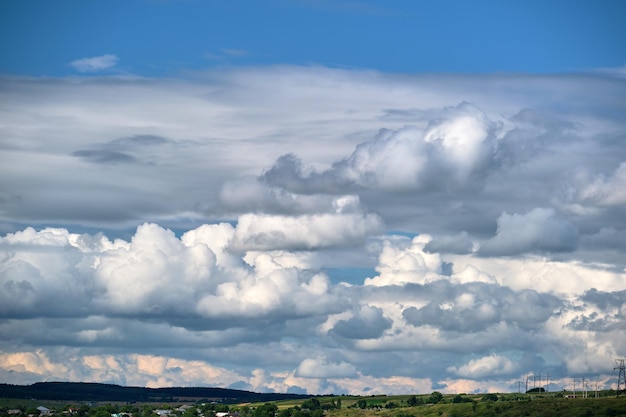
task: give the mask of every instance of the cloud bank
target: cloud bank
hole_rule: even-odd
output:
[[[614,358],[623,357],[626,272],[623,254],[626,232],[624,123],[626,82],[607,73],[536,76],[413,76],[313,67],[266,67],[196,73],[187,78],[91,77],[51,79],[3,78],[0,210],[0,378],[13,384],[47,380],[86,380],[148,386],[210,385],[268,391],[350,394],[516,390],[518,379],[541,370],[563,386],[570,377],[598,377],[609,387]],[[76,66],[78,71],[98,71],[116,66],[117,58],[97,57]]]

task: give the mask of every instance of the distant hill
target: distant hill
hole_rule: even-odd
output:
[[[0,384],[0,397],[46,400],[75,401],[89,401],[100,402],[104,401],[119,402],[176,402],[206,400],[227,403],[257,402],[276,401],[281,400],[310,398],[310,395],[271,393],[258,393],[240,390],[222,388],[190,387],[155,388],[127,387],[111,384],[72,382],[42,382],[26,386],[20,385]]]

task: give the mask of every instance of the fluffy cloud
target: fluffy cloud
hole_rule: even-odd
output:
[[[442,271],[442,261],[439,254],[428,253],[423,250],[432,237],[425,235],[419,235],[411,240],[410,243],[405,239],[399,239],[399,245],[390,240],[384,241],[383,248],[379,257],[379,264],[376,269],[379,275],[365,280],[365,285],[374,285],[378,286],[389,285],[400,285],[408,283],[422,283],[438,279],[440,278]]]
[[[451,277],[451,281],[461,283],[477,282],[481,282],[491,284],[497,283],[497,280],[491,275],[484,271],[479,270],[474,266],[470,264],[466,264],[460,272],[454,273]]]
[[[142,315],[162,318],[191,317],[242,314],[264,315],[276,309],[294,308],[304,314],[332,301],[318,298],[329,290],[328,278],[321,274],[307,274],[295,264],[286,266],[278,255],[249,253],[246,258],[235,257],[227,252],[234,246],[240,247],[237,229],[227,224],[206,226],[188,232],[179,239],[170,231],[153,224],[144,224],[138,228],[130,243],[120,240],[110,241],[105,237],[72,234],[62,229],[45,229],[40,232],[30,229],[4,237],[0,242],[5,249],[0,270],[3,288],[3,314],[10,316],[18,314],[34,316],[41,314],[51,314],[49,308],[66,315],[81,316],[88,314]],[[76,301],[56,307],[45,301],[52,296]],[[106,332],[85,332],[84,337],[105,338]],[[317,301],[312,304],[307,297]]]
[[[461,377],[468,378],[479,379],[487,377],[494,377],[504,375],[509,375],[517,370],[517,366],[515,362],[506,357],[498,355],[490,355],[492,356],[483,357],[478,359],[472,360],[458,368],[454,367],[447,369]]]
[[[215,279],[216,258],[213,252],[205,245],[186,246],[170,231],[153,224],[146,224],[139,227],[128,247],[113,253],[109,252],[94,259],[94,272],[97,287],[104,290],[104,295],[99,302],[103,304],[103,308],[111,308],[122,314],[133,313],[146,313],[165,314],[183,311],[193,305],[198,296],[215,289]],[[187,299],[188,303],[179,303],[183,299]]]
[[[516,293],[507,288],[492,284],[473,283],[455,287],[445,286],[448,290],[445,296],[440,295],[433,301],[420,308],[410,307],[403,311],[403,317],[409,323],[415,326],[433,326],[447,331],[474,332],[485,330],[489,327],[505,323],[527,329],[536,328],[544,323],[555,314],[562,305],[556,297],[527,290]]]
[[[335,214],[328,214],[291,217],[247,214],[240,217],[238,223],[234,238],[234,246],[243,249],[260,249],[265,250],[290,248],[291,249],[307,249],[348,245],[361,243],[367,235],[382,232],[382,221],[378,216],[371,214],[352,214],[339,213]]]
[[[382,129],[373,140],[359,144],[350,156],[334,163],[331,169],[321,172],[305,168],[300,160],[293,155],[282,156],[271,169],[265,172],[262,177],[263,181],[292,190],[334,190],[368,188],[389,191],[423,190],[461,186],[466,185],[472,176],[477,176],[488,167],[494,156],[498,124],[489,120],[481,110],[466,102],[454,107],[445,108],[429,121],[428,125],[423,128],[409,126],[396,130]]]
[[[498,228],[495,237],[482,244],[479,250],[479,254],[486,255],[514,255],[527,252],[559,252],[575,250],[579,237],[579,233],[575,225],[562,218],[558,217],[554,209],[537,208],[523,215],[515,214],[511,215],[504,212],[498,219]]]
[[[547,363],[556,373],[563,358],[550,356],[549,351],[602,349],[608,358],[620,343],[620,328],[624,307],[623,292],[590,291],[567,299],[530,289],[514,290],[499,283],[489,274],[470,264],[444,275],[442,256],[423,251],[430,238],[380,237],[378,275],[359,285],[333,284],[328,276],[315,270],[315,259],[300,251],[233,250],[238,226],[224,223],[202,226],[177,237],[173,232],[150,223],[139,227],[131,240],[111,240],[102,235],[74,234],[62,229],[27,230],[3,237],[0,277],[4,295],[0,335],[14,344],[0,360],[0,369],[14,381],[31,382],[48,377],[75,380],[92,380],[149,386],[195,384],[207,373],[218,386],[243,386],[258,390],[306,389],[310,393],[340,392],[364,393],[373,388],[355,381],[369,381],[379,389],[410,393],[412,389],[432,390],[434,382],[446,380],[451,390],[456,384],[451,377],[476,379],[504,377]],[[540,346],[550,346],[538,356],[513,366],[503,358],[528,355]],[[162,355],[183,348],[194,353],[195,359]],[[601,361],[576,365],[579,369],[602,370]],[[54,347],[34,352],[24,348],[41,344]],[[127,352],[113,355],[102,353],[114,346]],[[228,368],[230,361],[238,361],[240,372]],[[50,303],[49,299],[74,300],[66,303]],[[381,358],[395,356],[397,366]],[[433,354],[439,358],[434,362],[423,360]],[[67,354],[72,357],[71,367],[65,365]],[[493,349],[509,352],[490,356]],[[255,371],[260,366],[277,371]],[[27,265],[30,275],[18,269]]]
[[[588,172],[582,172],[578,173],[574,180],[574,184],[568,196],[570,203],[569,208],[575,211],[601,209],[606,209],[614,207],[622,207],[626,202],[626,162],[622,162],[611,174],[607,175],[600,173],[591,174]]]
[[[468,272],[476,269],[475,273],[468,276],[495,277],[498,283],[516,290],[533,289],[537,291],[555,294],[563,294],[574,295],[579,294],[586,289],[594,288],[604,291],[617,291],[622,289],[626,282],[626,275],[622,269],[615,270],[604,265],[576,261],[560,260],[552,260],[544,256],[536,255],[531,255],[515,258],[473,257],[465,255],[450,256],[450,261],[454,263],[454,271],[463,271],[470,265]]]
[[[460,254],[471,253],[474,249],[475,244],[471,239],[468,233],[464,231],[454,236],[442,236],[434,239],[427,243],[424,249],[429,252],[434,252],[455,253]]]
[[[301,377],[310,378],[339,378],[354,377],[356,374],[356,369],[354,365],[345,362],[333,363],[329,363],[325,357],[306,359],[299,364],[296,375]]]
[[[381,336],[383,332],[391,327],[391,320],[385,317],[382,309],[365,305],[361,307],[360,311],[354,316],[346,320],[341,320],[336,323],[331,331],[335,335],[345,338],[352,339],[368,339],[377,338]]]

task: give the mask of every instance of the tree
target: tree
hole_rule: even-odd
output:
[[[120,412],[131,414],[133,413],[137,413],[140,411],[138,406],[127,404],[125,405],[124,405],[120,408]]]
[[[246,405],[238,409],[239,415],[241,417],[250,417],[252,414],[251,410],[249,409],[251,408]]]
[[[472,400],[470,398],[464,397],[458,394],[453,398],[452,402],[455,403],[457,403],[472,402]]]
[[[407,404],[412,407],[422,404],[423,400],[422,402],[421,396],[420,398],[418,398],[414,395],[407,400]]]
[[[254,413],[254,417],[274,417],[276,412],[279,408],[274,404],[269,403],[265,403],[265,404],[259,407],[257,407]]]
[[[356,404],[356,407],[362,409],[368,408],[367,407],[367,401],[364,399],[359,399]]]
[[[105,408],[107,407],[98,407],[93,410],[92,411],[90,415],[92,417],[111,417],[111,413]]]
[[[442,401],[443,397],[443,396],[440,392],[436,391],[434,391],[434,393],[433,391],[429,397],[428,402],[429,403],[436,404]]]
[[[323,404],[322,405],[322,409],[325,410],[331,410],[340,409],[341,407],[341,401],[342,400],[338,399],[337,402],[333,399],[331,399],[331,402],[327,402]]]
[[[91,410],[90,406],[86,404],[81,404],[77,411],[77,416],[80,417],[85,417],[91,414]]]
[[[301,408],[311,410],[311,411],[321,409],[322,407],[319,400],[315,398],[311,398],[307,400],[306,400],[301,404]]]
[[[497,394],[491,393],[489,393],[482,396],[481,401],[498,401],[498,397]]]
[[[278,417],[291,417],[292,415],[293,408],[286,408],[281,410],[280,410],[278,414]]]
[[[196,407],[190,407],[185,410],[183,414],[183,417],[197,417],[197,411]]]

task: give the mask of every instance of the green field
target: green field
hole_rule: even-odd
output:
[[[411,395],[358,397],[351,396],[333,397],[317,397],[322,405],[341,399],[342,408],[338,410],[326,410],[323,416],[332,417],[460,417],[466,416],[485,417],[608,417],[626,416],[626,397],[605,396],[600,398],[580,398],[570,399],[549,394],[537,395],[513,394],[498,394],[498,401],[486,400],[485,395],[462,395],[466,402],[453,403],[455,395],[445,395],[442,401],[436,404],[422,404],[415,406],[408,406]],[[303,401],[276,402],[279,412],[291,407],[295,407]],[[359,400],[365,400],[367,404],[365,409],[355,407]],[[428,395],[418,395],[425,402],[429,399]]]
[[[435,417],[498,417],[611,417],[626,416],[626,396],[616,397],[608,392],[604,392],[601,398],[564,398],[562,394],[492,394],[446,395],[440,396],[436,404],[430,403],[433,395],[363,396],[320,396],[305,400],[297,400],[217,406],[239,412],[240,417]],[[156,408],[175,408],[186,402],[178,401],[170,404],[138,403],[133,404],[115,403],[82,404],[83,412],[79,417],[110,417],[111,412],[131,412],[134,417],[146,417],[157,416],[151,412]],[[65,401],[46,401],[0,398],[0,417],[9,417],[8,409],[20,408],[27,413],[42,405],[54,410],[58,416],[72,404]],[[215,405],[199,405],[205,417],[211,416]],[[171,417],[198,417],[194,409],[192,413],[173,413]]]

